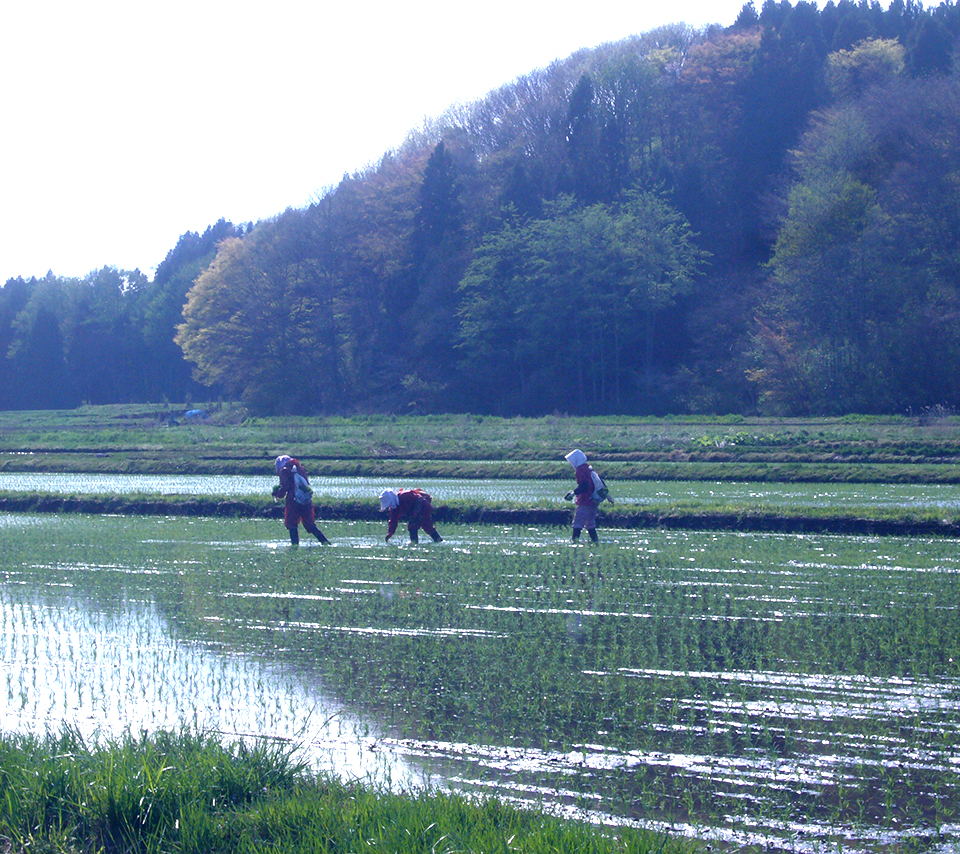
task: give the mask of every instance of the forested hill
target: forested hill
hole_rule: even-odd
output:
[[[679,24],[575,54],[506,84],[476,102],[457,106],[411,134],[403,146],[325,192],[315,203],[245,227],[224,222],[182,237],[152,278],[107,266],[82,279],[8,280],[0,292],[0,407],[8,409],[195,397],[241,397],[254,412],[457,411],[500,414],[721,412],[806,414],[903,412],[937,406],[960,407],[960,5],[949,2],[927,9],[909,0],[812,3],[767,0],[759,11],[747,4],[731,26],[697,30]]]

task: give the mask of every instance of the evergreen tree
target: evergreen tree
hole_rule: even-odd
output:
[[[449,369],[454,360],[455,326],[451,321],[457,310],[457,285],[464,271],[466,252],[465,215],[461,197],[460,175],[456,162],[443,141],[434,148],[427,163],[418,196],[412,239],[413,300],[406,308],[407,327],[414,332],[404,343],[409,359],[401,379],[418,405],[436,406],[449,394]]]

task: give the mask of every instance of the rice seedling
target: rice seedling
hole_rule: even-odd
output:
[[[98,706],[78,687],[75,701],[101,722],[116,714],[169,705],[189,723],[261,736],[274,735],[324,748],[340,739],[340,771],[374,773],[341,759],[354,748],[383,762],[391,779],[498,797],[613,824],[667,828],[745,845],[764,838],[797,848],[849,844],[875,851],[894,842],[950,839],[960,797],[953,761],[958,741],[960,632],[957,558],[950,540],[695,532],[607,530],[599,547],[572,546],[565,530],[527,526],[449,526],[443,544],[414,547],[383,544],[380,524],[330,521],[335,547],[290,549],[279,541],[276,521],[61,516],[56,544],[38,536],[35,522],[26,516],[0,524],[7,579],[2,591],[0,651],[8,671],[19,658],[66,658],[68,672],[95,637],[96,662],[114,660],[107,636],[130,624],[150,654],[134,659],[135,683],[112,683],[95,667],[79,681],[96,686],[88,695],[120,697],[115,706]],[[343,730],[303,727],[312,698]],[[37,639],[44,629],[75,640],[50,648]],[[5,721],[16,712],[7,681]],[[252,718],[230,718],[242,706],[257,709]],[[72,630],[77,610],[89,621]]]
[[[308,773],[289,748],[263,741],[226,743],[210,734],[180,731],[88,742],[68,727],[56,735],[0,737],[0,834],[9,848],[18,850],[182,852],[186,854],[215,854],[219,852],[350,850],[377,848],[403,854],[425,851],[512,850],[534,854],[564,852],[591,854],[682,854],[695,848],[659,833],[623,831],[613,834],[581,822],[562,821],[540,811],[520,810],[499,800],[474,801],[454,794],[422,791],[402,794]]]

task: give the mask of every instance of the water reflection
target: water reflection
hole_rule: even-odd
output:
[[[611,480],[611,487],[619,504],[641,504],[678,502],[735,503],[789,507],[842,508],[849,511],[853,507],[960,510],[960,485],[884,484],[818,484],[645,481],[620,482]],[[227,496],[250,496],[268,500],[276,478],[269,476],[0,473],[0,491],[53,493],[67,495],[96,494],[131,494],[186,495],[204,497]],[[417,485],[429,491],[437,501],[540,503],[553,501],[565,506],[562,496],[567,487],[564,480],[426,478],[417,480]],[[372,503],[383,489],[404,485],[395,478],[357,477],[314,477],[312,481],[318,501],[369,498]]]
[[[343,776],[414,785],[421,781],[399,757],[372,750],[382,735],[370,724],[346,713],[315,684],[309,684],[258,659],[222,653],[172,636],[154,603],[127,601],[118,613],[106,613],[75,597],[60,594],[55,605],[36,600],[0,602],[0,730],[42,734],[69,725],[88,737],[178,729],[184,726],[200,731],[221,733],[228,738],[267,737],[304,745],[316,768],[333,770]]]
[[[382,524],[341,521],[334,526],[337,546],[292,549],[278,541],[276,521],[67,516],[56,519],[56,539],[36,534],[37,517],[0,515],[0,726],[44,729],[65,720],[86,731],[205,725],[228,734],[261,734],[307,741],[340,774],[372,774],[545,803],[558,812],[609,824],[671,820],[672,831],[791,851],[878,850],[939,834],[944,846],[957,844],[957,746],[960,742],[960,677],[954,664],[959,607],[955,542],[945,540],[669,531],[605,531],[601,547],[570,546],[566,528],[452,525],[446,543],[400,548],[382,542]]]

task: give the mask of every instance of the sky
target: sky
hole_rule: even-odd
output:
[[[673,23],[731,25],[745,0],[673,0],[669,2],[489,0],[479,3],[282,0],[31,0],[5,4],[0,26],[0,281],[19,276],[81,276],[105,266],[140,270],[150,277],[184,231],[200,232],[223,217],[237,224],[268,218],[289,207],[304,207],[348,173],[363,169],[403,142],[408,134],[456,103],[472,103],[500,86],[575,52]]]

